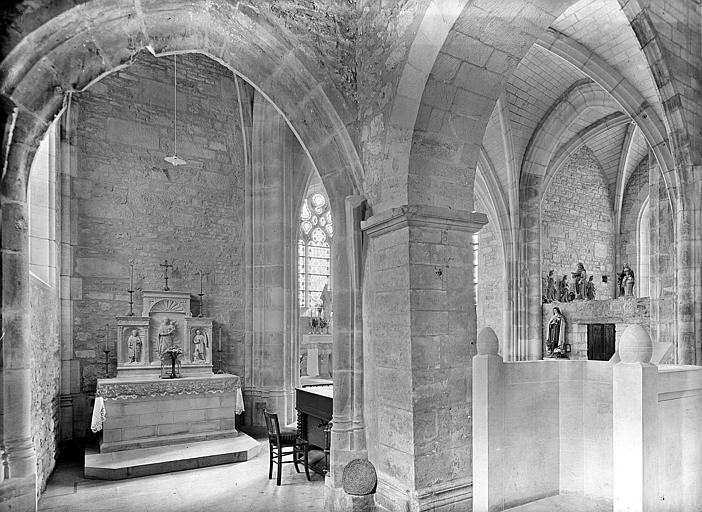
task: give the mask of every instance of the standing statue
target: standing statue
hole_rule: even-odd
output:
[[[593,281],[594,276],[590,275],[589,279],[586,284],[586,296],[587,300],[593,300],[595,299],[596,291],[595,285]]]
[[[558,283],[558,294],[560,302],[568,302],[572,300],[569,296],[569,292],[567,280],[567,275],[563,275],[563,277]]]
[[[206,360],[206,350],[209,346],[208,339],[206,333],[203,333],[200,329],[196,329],[195,334],[193,338],[193,343],[195,347],[193,355],[193,361],[198,360]]]
[[[621,273],[617,274],[619,283],[620,296],[633,296],[633,287],[635,283],[634,272],[626,262]]]
[[[129,363],[139,362],[141,358],[141,352],[143,343],[141,339],[137,330],[132,330],[130,336],[127,341]]]
[[[161,355],[169,348],[174,345],[174,340],[176,328],[176,322],[170,320],[170,318],[166,318],[159,327],[158,332],[158,341],[159,355]]]
[[[576,271],[570,273],[574,279],[574,290],[576,299],[586,299],[586,294],[585,285],[586,283],[587,275],[586,271],[582,262],[578,262]]]
[[[545,297],[547,302],[551,302],[559,300],[559,293],[556,287],[556,284],[553,276],[554,274],[554,270],[550,270],[548,276],[546,291]]]
[[[553,307],[553,315],[548,323],[547,346],[547,356],[554,356],[555,353],[559,357],[564,354],[565,338],[565,332],[566,324],[565,319],[558,307]]]

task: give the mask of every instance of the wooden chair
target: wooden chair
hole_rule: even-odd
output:
[[[308,464],[308,451],[309,445],[307,441],[298,437],[297,432],[281,433],[277,414],[268,412],[264,410],[264,414],[266,422],[269,442],[269,479],[272,479],[273,464],[278,464],[277,477],[277,486],[281,485],[281,468],[284,463],[293,463],[297,472],[300,472],[298,464],[303,464],[307,479],[310,480]],[[282,457],[292,455],[292,460],[284,461]],[[286,452],[284,448],[292,448]]]

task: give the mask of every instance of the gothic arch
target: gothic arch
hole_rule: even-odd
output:
[[[27,115],[25,130],[14,135],[26,135],[20,140],[31,147],[35,145],[37,133],[42,134],[63,104],[65,93],[83,89],[103,76],[123,67],[143,48],[158,56],[189,52],[201,53],[215,60],[246,80],[277,107],[307,152],[332,195],[338,187],[341,197],[360,190],[363,176],[359,158],[340,112],[348,116],[350,107],[330,82],[330,77],[298,47],[300,43],[287,36],[260,15],[220,0],[186,6],[171,2],[146,6],[123,0],[113,3],[93,0],[55,16],[26,36],[13,48],[0,65],[0,92],[18,111]],[[6,172],[14,172],[11,165]]]
[[[36,457],[31,439],[31,353],[29,349],[29,299],[26,189],[31,161],[45,131],[64,106],[68,93],[86,88],[95,81],[129,64],[139,51],[147,49],[157,56],[191,52],[201,53],[223,65],[252,85],[275,106],[310,157],[335,203],[343,205],[346,197],[360,192],[363,179],[361,163],[346,126],[355,118],[355,107],[347,102],[333,84],[331,78],[288,32],[249,7],[221,0],[182,3],[170,0],[148,4],[126,0],[92,0],[78,5],[66,1],[40,23],[25,19],[20,23],[33,24],[0,63],[0,118],[4,131],[2,143],[3,166],[0,194],[2,213],[2,274],[3,288],[2,325],[4,333],[2,378],[6,405],[12,407],[10,415],[1,410],[0,425],[11,478],[31,488],[36,478]],[[334,293],[350,294],[349,275],[341,272]],[[335,250],[340,260],[346,261],[346,247],[340,241]],[[340,321],[343,336],[348,336],[346,322]],[[344,219],[342,206],[336,216]]]

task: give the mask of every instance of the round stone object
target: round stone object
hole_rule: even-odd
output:
[[[369,495],[375,491],[377,481],[377,477],[375,469],[372,463],[365,459],[354,459],[345,466],[342,476],[342,486],[345,492],[350,495],[361,496]]]
[[[478,355],[498,355],[499,341],[493,329],[489,327],[484,327],[478,335],[477,342],[477,351]]]
[[[653,353],[653,345],[650,337],[647,331],[641,325],[635,324],[627,327],[622,336],[619,346],[619,355],[622,363],[649,363]]]

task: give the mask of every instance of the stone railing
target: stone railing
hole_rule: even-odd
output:
[[[654,345],[646,331],[641,325],[631,325],[624,331],[619,346],[620,362],[555,360],[543,361],[504,362],[498,354],[499,340],[490,328],[483,329],[478,338],[478,355],[473,358],[473,511],[480,512],[502,510],[551,495],[574,493],[612,501],[614,512],[654,510],[702,510],[702,490],[697,483],[702,477],[702,431],[698,428],[702,415],[702,368],[689,366],[657,366],[650,363]]]

